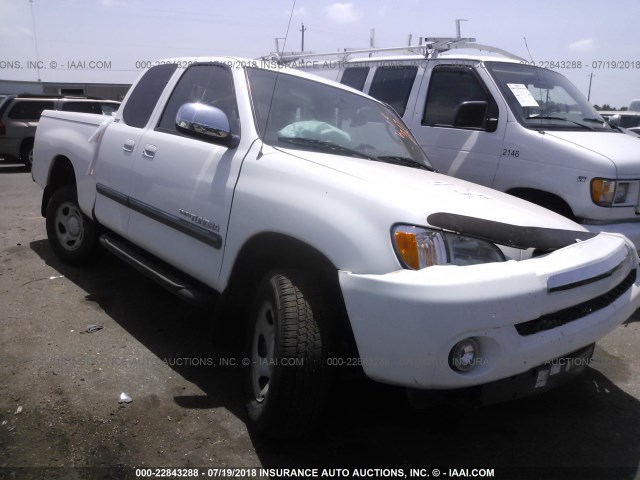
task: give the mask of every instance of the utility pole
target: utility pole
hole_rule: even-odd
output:
[[[590,103],[590,96],[592,83],[592,79],[594,75],[592,72],[591,74],[589,74],[590,79],[589,81],[588,96],[588,100]]]
[[[302,24],[300,31],[302,33],[301,40],[301,51],[303,52],[305,51],[304,44],[305,36],[305,32],[307,29],[302,22],[301,26]]]
[[[29,0],[32,22],[34,38],[35,50],[36,57],[37,79],[38,82],[41,82],[40,70],[40,66],[38,47],[37,35],[36,30],[35,17],[34,13],[33,0]]]

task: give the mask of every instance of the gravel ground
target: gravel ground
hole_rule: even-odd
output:
[[[443,408],[419,411],[410,408],[402,390],[361,381],[342,381],[336,385],[325,422],[313,437],[293,443],[260,441],[248,432],[244,421],[242,367],[222,363],[230,357],[241,364],[241,353],[232,348],[212,347],[208,334],[209,313],[193,309],[107,254],[91,269],[71,268],[60,263],[49,248],[40,209],[41,190],[21,166],[0,161],[0,386],[0,478],[136,478],[135,468],[200,468],[199,477],[207,475],[206,468],[318,468],[350,469],[378,468],[401,469],[407,477],[434,477],[438,468],[442,477],[454,476],[460,468],[493,468],[497,478],[583,478],[640,479],[640,326],[638,313],[597,345],[594,363],[583,375],[564,387],[534,398],[483,408]],[[123,391],[134,400],[128,404],[117,403]],[[91,324],[103,327],[92,333],[83,333]],[[386,474],[370,470],[355,473]]]

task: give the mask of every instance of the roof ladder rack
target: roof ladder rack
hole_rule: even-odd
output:
[[[490,52],[498,54],[511,59],[522,61],[526,61],[525,59],[500,48],[490,46],[477,43],[475,38],[441,37],[427,37],[420,40],[419,45],[411,45],[396,47],[391,47],[360,49],[350,49],[346,48],[342,51],[321,53],[309,52],[272,52],[271,54],[258,58],[262,60],[274,60],[282,64],[286,64],[309,58],[338,57],[343,61],[348,61],[352,55],[363,54],[373,55],[381,53],[404,52],[420,55],[428,59],[438,58],[443,53],[455,49],[470,49]]]

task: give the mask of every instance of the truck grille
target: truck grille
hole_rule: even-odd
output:
[[[604,294],[582,303],[559,311],[543,315],[537,319],[521,323],[515,325],[516,329],[520,335],[525,336],[552,329],[566,324],[590,314],[606,307],[614,302],[624,294],[633,284],[636,278],[636,269],[634,269],[616,286]]]

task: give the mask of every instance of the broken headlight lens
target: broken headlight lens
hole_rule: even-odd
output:
[[[498,247],[492,243],[479,239],[453,233],[421,227],[406,225],[398,225],[393,228],[392,233],[394,247],[399,258],[405,267],[417,270],[431,266],[448,264],[462,266],[505,261],[505,257]]]

